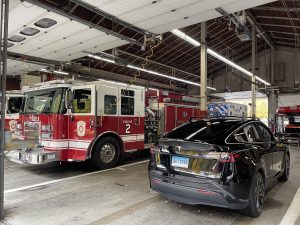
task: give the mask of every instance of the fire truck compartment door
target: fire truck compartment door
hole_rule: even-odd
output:
[[[94,140],[96,132],[95,133],[96,125],[96,92],[95,85],[85,85],[83,86],[77,86],[71,89],[73,92],[73,100],[71,114],[69,120],[69,149],[79,150],[84,151],[82,150],[87,150],[92,141]]]

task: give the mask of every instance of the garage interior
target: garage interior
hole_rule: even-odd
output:
[[[1,0],[1,65],[1,97],[0,206],[0,225],[72,224],[180,224],[269,225],[300,224],[300,212],[297,208],[300,201],[300,172],[300,63],[300,0],[201,0],[138,0],[117,1],[113,0]],[[257,118],[270,129],[279,142],[290,149],[290,176],[287,182],[279,182],[266,193],[262,214],[256,218],[248,217],[235,210],[203,205],[190,205],[173,201],[150,189],[148,175],[149,147],[167,132],[190,121],[190,117],[248,117]],[[137,144],[130,139],[123,149],[130,149],[123,155],[124,160],[111,168],[92,169],[88,163],[93,152],[84,159],[79,155],[38,165],[17,163],[7,157],[12,150],[33,148],[33,143],[15,138],[19,116],[11,123],[8,110],[10,95],[18,94],[26,99],[28,90],[40,90],[48,85],[68,85],[72,88],[98,82],[112,88],[96,88],[95,102],[99,101],[99,96],[112,96],[114,84],[120,86],[122,97],[113,100],[116,104],[124,98],[135,99],[133,116],[140,107],[139,115],[142,119],[134,119],[131,125],[124,121],[126,135],[134,125],[143,125],[145,113],[155,118],[155,125],[145,122],[145,135],[133,137]],[[97,109],[92,103],[91,110],[101,114],[100,119],[90,123],[89,128],[104,125],[103,115],[112,115],[113,109]],[[77,133],[77,145],[88,131],[81,131],[79,120],[77,126],[67,128],[69,133]],[[65,106],[69,105],[68,98],[76,99],[77,93],[62,96]],[[141,98],[127,90],[131,86],[141,91]],[[20,117],[34,117],[39,112],[25,113],[20,110]],[[78,113],[85,113],[78,103]],[[94,95],[93,91],[79,95]],[[293,126],[288,125],[293,118]],[[192,111],[183,111],[189,107]],[[53,138],[53,133],[46,138]]]

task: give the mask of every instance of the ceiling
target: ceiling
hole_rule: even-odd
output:
[[[237,63],[251,56],[251,41],[241,42],[234,31],[228,28],[228,20],[223,18],[219,19],[220,15],[214,8],[221,7],[229,13],[251,8],[248,13],[252,14],[257,23],[261,26],[264,35],[268,36],[275,46],[282,46],[295,47],[295,40],[300,31],[299,27],[300,1],[296,0],[282,0],[278,1],[262,0],[243,1],[239,0],[158,0],[154,1],[148,0],[128,0],[124,1],[110,0],[88,0],[84,1],[68,0],[61,1],[57,0],[30,0],[23,2],[16,0],[10,0],[10,6],[9,37],[18,33],[26,27],[35,27],[34,23],[42,18],[50,18],[58,22],[47,30],[38,28],[40,32],[7,49],[11,52],[47,59],[62,61],[68,61],[72,60],[85,66],[126,75],[131,77],[137,72],[130,68],[87,58],[87,52],[96,53],[102,51],[111,53],[111,49],[117,47],[119,56],[131,64],[139,65],[145,62],[144,57],[151,55],[150,59],[154,61],[148,61],[146,68],[170,75],[197,82],[199,81],[199,50],[168,31],[175,28],[179,28],[190,36],[197,40],[200,40],[200,22],[208,20],[208,33],[207,42],[209,47]],[[159,45],[154,48],[152,54],[149,47],[144,51],[140,49],[144,41],[144,30],[154,33],[163,33],[163,39]],[[185,84],[142,72],[138,75],[143,79],[186,88]],[[208,74],[210,78],[226,68],[225,64],[209,56],[208,61]],[[257,38],[257,52],[266,51],[269,47],[263,38]],[[14,75],[23,73],[24,69],[19,71],[13,70]],[[108,13],[113,16],[105,17],[101,12]],[[123,24],[129,22],[129,26]],[[87,2],[89,7],[85,7]]]
[[[226,12],[231,13],[254,7],[274,1],[275,0],[253,0],[249,1],[233,0],[158,0],[154,1],[148,0],[128,0],[124,1],[112,0],[84,0],[88,3],[123,20],[149,31],[156,33],[163,33],[171,30],[175,28],[180,28],[192,25],[201,22],[213,19],[222,16],[214,8],[222,7]]]

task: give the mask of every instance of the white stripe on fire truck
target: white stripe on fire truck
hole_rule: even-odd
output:
[[[121,137],[124,142],[131,141],[144,140],[144,134],[140,135],[142,134],[138,134],[136,135],[121,135]]]
[[[80,141],[69,141],[69,148],[83,149],[87,149],[89,146],[91,142],[85,142],[87,141],[82,142]]]
[[[52,148],[67,148],[68,146],[68,141],[57,141],[59,140],[51,141],[43,141],[45,140],[41,141],[41,143],[44,147],[49,148],[47,147]]]
[[[57,149],[57,148],[61,149],[65,149],[69,147],[70,148],[83,149],[87,149],[89,146],[91,142],[92,141],[78,141],[80,140],[60,141],[57,140],[53,141],[42,141],[41,145],[42,144],[45,148],[53,148]]]
[[[42,140],[41,143],[46,148],[60,148],[62,149],[67,148],[86,149],[88,148],[91,142],[92,141],[87,140],[83,140],[71,139],[69,141],[66,139],[56,139],[52,140]],[[140,141],[144,141],[144,134],[136,134],[134,135],[121,135],[121,137],[124,142],[124,143],[131,142]]]

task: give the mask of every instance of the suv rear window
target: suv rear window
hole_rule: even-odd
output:
[[[211,122],[213,123],[209,123],[204,127],[198,131],[193,134],[189,137],[187,139],[191,141],[202,141],[209,142],[218,138],[220,138],[224,137],[223,139],[225,139],[224,134],[225,135],[226,134],[234,128],[235,128],[236,123],[228,122]]]
[[[204,121],[200,121],[198,122],[187,123],[175,129],[168,133],[164,136],[165,138],[176,139],[184,139],[186,138],[197,131],[207,125],[206,124]]]
[[[177,139],[186,139],[192,141],[202,141],[209,142],[217,138],[223,137],[223,135],[235,128],[240,122],[241,121],[234,121],[230,120],[232,121],[200,121],[196,122],[188,123],[172,131],[166,135],[165,136],[166,138]]]

